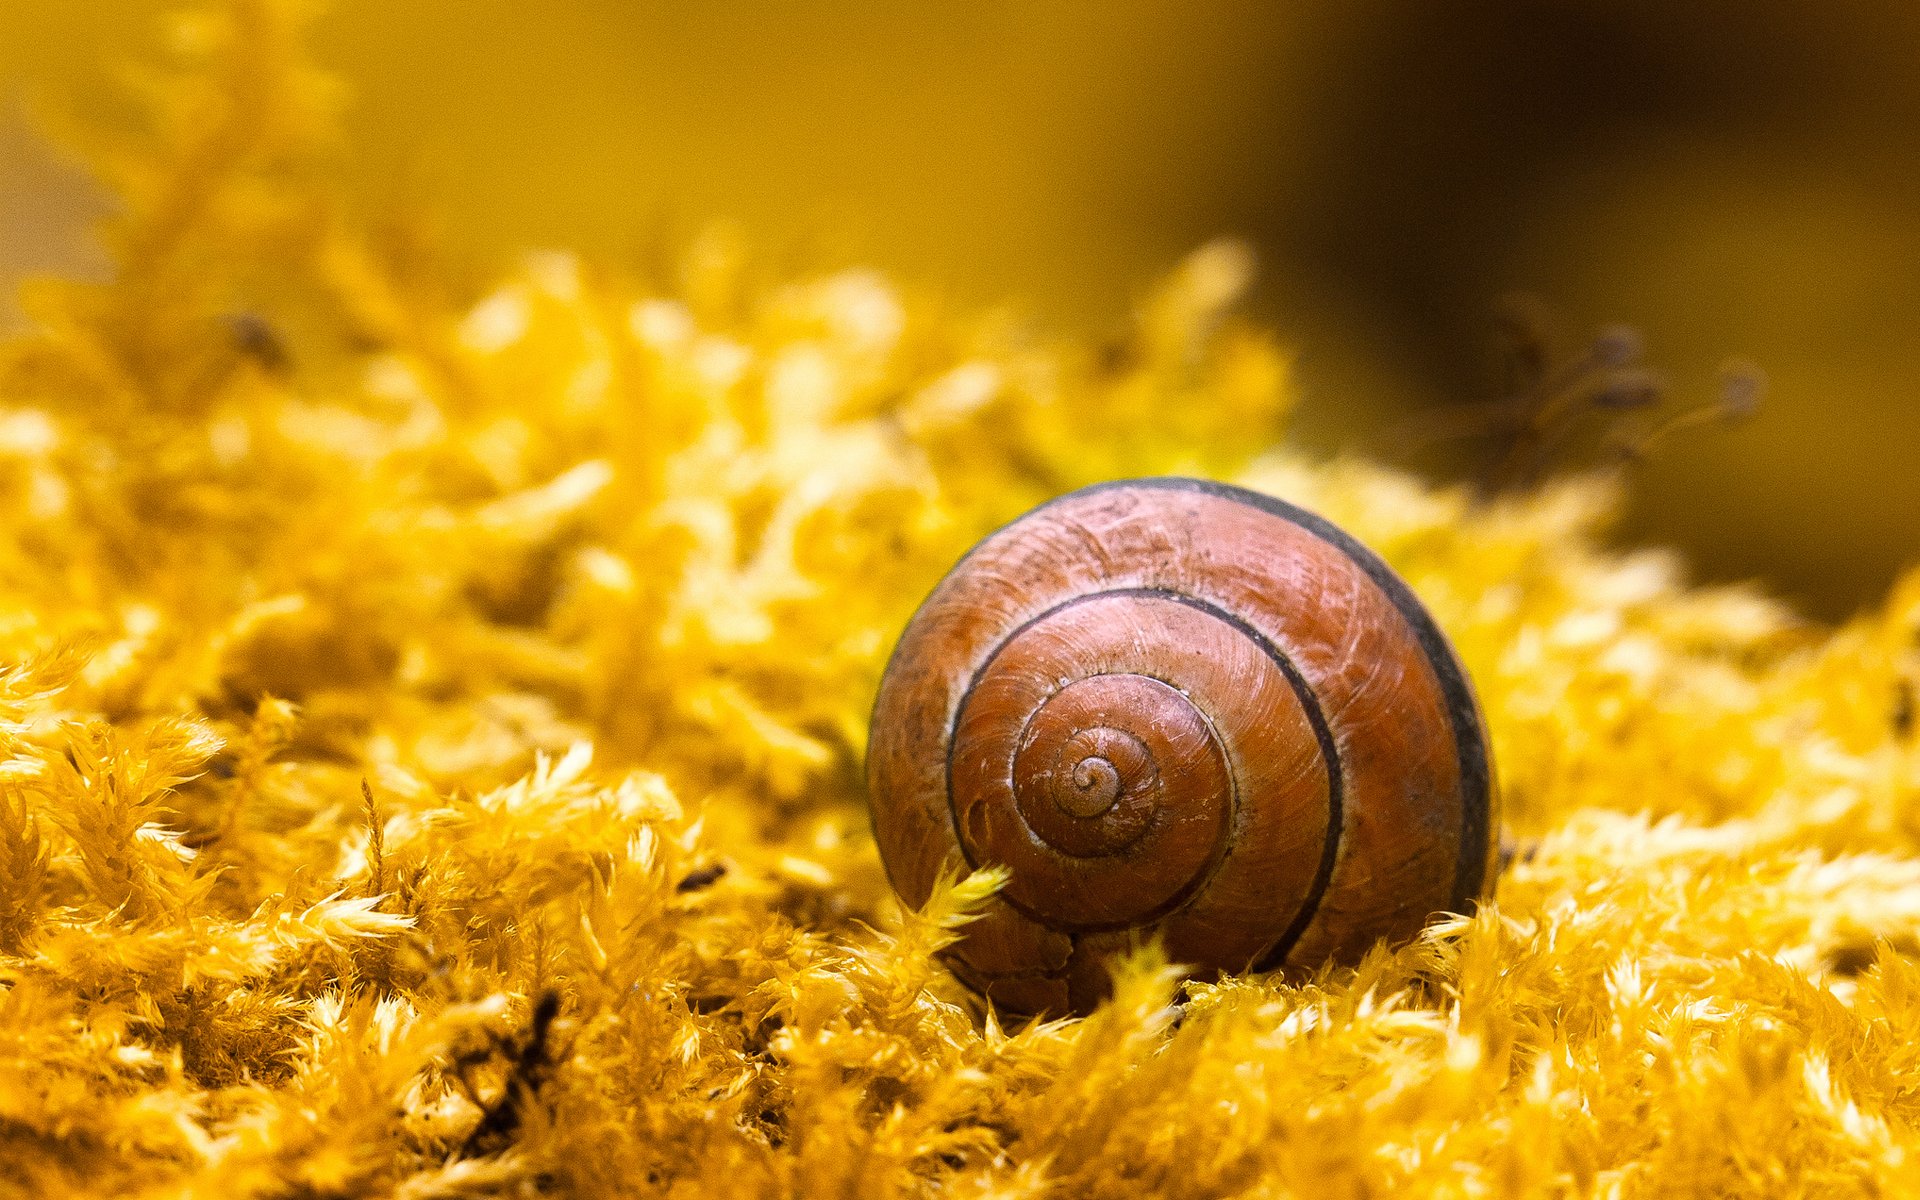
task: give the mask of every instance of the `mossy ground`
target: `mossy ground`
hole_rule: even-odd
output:
[[[538,256],[470,301],[400,222],[351,216],[326,184],[332,90],[299,59],[299,25],[277,4],[240,0],[180,24],[171,69],[145,81],[144,124],[93,149],[122,206],[106,233],[119,267],[109,283],[44,283],[26,297],[35,325],[0,348],[0,737],[0,1192],[30,1196],[943,1195],[1196,1196],[1904,1194],[1920,1174],[1920,736],[1920,573],[1852,625],[1828,632],[1745,590],[1689,590],[1667,556],[1602,550],[1613,484],[1585,476],[1487,504],[1355,460],[1313,465],[1276,450],[1289,401],[1287,361],[1270,335],[1232,315],[1247,263],[1231,246],[1198,252],[1108,345],[1051,342],[993,314],[968,319],[905,300],[873,274],[766,281],[724,236],[693,244],[671,279],[648,282],[563,255]],[[1122,967],[1112,1002],[1088,1020],[1011,1028],[976,1012],[934,957],[992,879],[959,880],[919,914],[898,911],[873,853],[858,779],[868,705],[891,638],[941,571],[984,531],[1052,494],[1099,479],[1163,471],[1226,477],[1320,511],[1381,551],[1432,606],[1481,688],[1518,856],[1485,909],[1311,982],[1248,977],[1184,989],[1149,949]]]

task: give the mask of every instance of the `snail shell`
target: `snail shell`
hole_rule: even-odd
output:
[[[1005,864],[1012,878],[948,956],[958,976],[1009,1011],[1085,1012],[1106,993],[1105,958],[1153,931],[1173,958],[1205,975],[1355,960],[1379,939],[1407,940],[1435,913],[1467,911],[1488,883],[1496,802],[1482,722],[1470,685],[1448,644],[1408,587],[1371,552],[1325,520],[1257,492],[1192,479],[1154,478],[1099,485],[1047,503],[986,538],[947,575],[912,618],[886,669],[873,715],[867,770],[876,840],[895,889],[918,907],[957,854],[970,866]]]

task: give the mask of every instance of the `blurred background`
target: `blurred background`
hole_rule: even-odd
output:
[[[1499,393],[1495,306],[1514,291],[1541,298],[1577,346],[1612,321],[1636,327],[1679,408],[1712,401],[1718,367],[1734,355],[1761,365],[1771,383],[1758,417],[1669,439],[1638,470],[1624,539],[1679,545],[1704,580],[1757,580],[1823,617],[1876,601],[1901,565],[1920,560],[1920,7],[1909,0],[1827,0],[1817,5],[1698,0],[1500,0],[1444,7],[1393,0],[1102,0],[1098,3],[806,4],[775,0],[334,0],[317,25],[317,55],[349,83],[354,175],[368,202],[425,202],[442,214],[448,240],[485,261],[553,245],[635,262],[726,217],[765,258],[801,269],[870,262],[917,291],[969,305],[1010,301],[1064,333],[1110,329],[1143,286],[1193,247],[1224,233],[1248,239],[1262,262],[1254,307],[1297,347],[1303,400],[1294,438],[1313,451],[1372,450],[1442,479],[1479,470],[1479,444],[1395,439],[1410,418],[1485,402]],[[34,111],[85,111],[90,93],[155,44],[166,0],[0,0],[0,287],[29,271],[102,269],[85,230],[104,202],[31,131]]]

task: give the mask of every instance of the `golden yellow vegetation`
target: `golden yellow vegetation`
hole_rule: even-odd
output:
[[[35,327],[0,347],[0,929],[0,1192],[25,1196],[952,1195],[1008,1196],[1791,1195],[1906,1191],[1920,1174],[1920,736],[1920,572],[1878,611],[1830,633],[1746,592],[1687,590],[1667,557],[1600,550],[1614,494],[1594,477],[1487,504],[1355,461],[1313,465],[1274,450],[1289,402],[1286,356],[1231,311],[1248,266],[1230,245],[1199,251],[1108,345],[1054,344],[1011,321],[909,303],[873,274],[768,281],[721,235],[696,242],[664,291],[564,255],[538,257],[470,303],[399,225],[369,229],[329,198],[329,87],[300,63],[298,22],[267,0],[241,0],[183,23],[137,136],[94,147],[122,206],[107,232],[118,269],[108,284],[46,283],[26,298]],[[1228,477],[1319,510],[1377,547],[1433,606],[1483,691],[1519,855],[1489,906],[1347,972],[1182,987],[1149,950],[1123,967],[1113,1002],[1088,1020],[1010,1028],[976,1011],[934,957],[995,878],[960,879],[919,914],[898,912],[873,855],[858,778],[867,709],[889,642],[940,571],[984,531],[1047,496],[1103,477],[1173,471]]]

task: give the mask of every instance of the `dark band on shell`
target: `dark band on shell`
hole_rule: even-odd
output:
[[[1411,591],[1380,559],[1327,521],[1260,493],[1210,482],[1166,477],[1100,485],[1053,500],[989,536],[956,565],[916,613],[889,663],[875,707],[867,764],[876,838],[893,884],[908,904],[921,904],[952,859],[1009,866],[1012,881],[950,954],[959,975],[1013,1011],[1084,1011],[1105,992],[1104,958],[1150,931],[1201,974],[1351,961],[1379,939],[1410,938],[1435,912],[1466,911],[1488,883],[1495,799],[1482,723],[1467,680],[1446,641]]]

